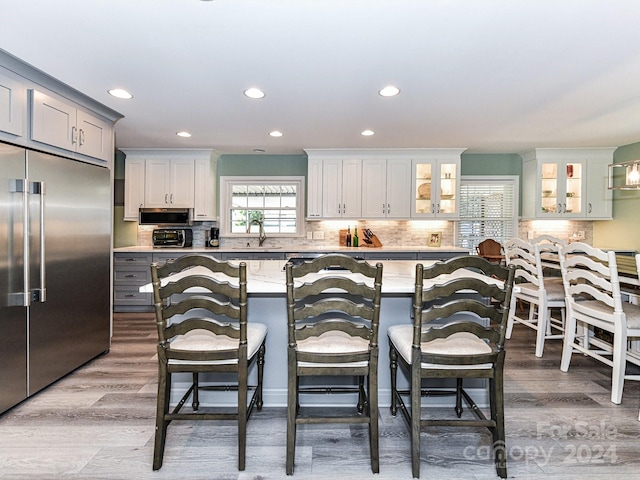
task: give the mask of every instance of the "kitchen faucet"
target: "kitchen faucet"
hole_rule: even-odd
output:
[[[258,236],[259,243],[259,247],[262,247],[264,242],[265,241],[267,237],[264,228],[264,219],[252,219],[248,224],[247,229],[247,233],[250,233],[251,226],[255,224],[259,225],[259,238]]]

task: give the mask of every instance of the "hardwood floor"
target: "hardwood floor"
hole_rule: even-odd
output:
[[[0,479],[261,479],[285,479],[285,409],[267,408],[253,414],[248,429],[247,470],[238,473],[235,423],[175,422],[169,427],[164,465],[157,473],[151,469],[156,395],[155,325],[151,314],[115,314],[112,350],[0,417]],[[640,466],[640,423],[637,419],[640,406],[640,384],[627,380],[621,406],[609,402],[610,369],[587,358],[574,356],[569,373],[559,371],[561,343],[548,340],[542,360],[534,356],[534,331],[518,325],[508,345],[505,394],[509,478],[526,479],[619,479],[638,478]],[[370,474],[367,431],[365,426],[310,425],[299,427],[294,479],[412,479],[408,431],[401,417],[395,418],[383,407],[380,424],[380,475]],[[421,478],[456,479],[496,479],[492,462],[488,459],[489,433],[441,428],[422,433]],[[381,368],[387,368],[386,359],[381,359]]]

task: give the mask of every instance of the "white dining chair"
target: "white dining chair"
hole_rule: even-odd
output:
[[[567,373],[573,353],[581,353],[612,367],[611,401],[618,405],[621,401],[625,379],[640,380],[640,375],[626,375],[626,363],[631,362],[640,366],[640,355],[629,348],[629,340],[635,337],[640,337],[640,307],[622,301],[614,251],[604,251],[580,242],[576,242],[560,248],[561,271],[566,294],[567,316],[561,366],[563,372]],[[601,334],[596,336],[595,328],[613,335],[612,342]]]
[[[535,353],[536,357],[542,357],[546,339],[562,339],[564,334],[565,308],[565,298],[564,289],[560,278],[554,279],[543,276],[543,264],[541,258],[541,244],[533,245],[518,238],[514,238],[505,244],[505,256],[507,265],[514,265],[516,269],[516,280],[518,288],[512,294],[506,334],[507,339],[511,338],[514,324],[519,323],[536,330],[536,338]],[[544,247],[546,252],[557,252],[557,247],[551,243],[546,243]],[[528,305],[528,312],[519,313],[518,303]],[[561,318],[552,317],[552,309],[559,309]]]

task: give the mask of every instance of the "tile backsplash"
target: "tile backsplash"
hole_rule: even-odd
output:
[[[340,230],[350,227],[352,234],[356,226],[362,239],[362,228],[370,228],[384,246],[427,246],[430,233],[441,232],[441,246],[455,246],[453,221],[415,220],[396,220],[356,221],[336,220],[305,222],[305,237],[272,237],[268,235],[263,247],[317,247],[338,246]],[[567,240],[576,239],[580,232],[584,232],[584,241],[591,244],[593,240],[593,224],[589,221],[539,220],[519,221],[518,236],[523,239],[529,238],[529,231],[534,238],[545,233]],[[238,238],[220,237],[220,247],[244,247],[248,245],[255,248],[258,244],[257,234],[249,237]],[[216,222],[203,222],[190,227],[193,231],[193,246],[205,246],[205,234],[213,226],[217,226]],[[151,245],[152,226],[138,226],[138,246]]]

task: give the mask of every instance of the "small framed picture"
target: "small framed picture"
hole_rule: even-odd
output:
[[[428,235],[428,241],[427,246],[432,247],[441,247],[442,232],[429,232]]]

